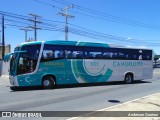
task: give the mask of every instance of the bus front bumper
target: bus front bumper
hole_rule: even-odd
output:
[[[13,86],[19,86],[17,79],[17,76],[9,76],[10,84]]]

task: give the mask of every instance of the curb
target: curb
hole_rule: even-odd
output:
[[[93,120],[96,120],[97,117],[87,117],[87,115],[90,115],[95,113],[98,111],[110,111],[114,111],[114,109],[124,106],[128,104],[132,104],[131,103],[141,100],[142,99],[152,98],[150,97],[158,95],[160,94],[160,92],[152,94],[146,96],[135,99],[127,102],[116,105],[109,107],[97,110],[97,111],[95,111],[85,114],[81,115],[77,117],[72,117],[68,119],[65,120],[78,120],[84,117],[84,119],[88,120],[92,119],[91,120],[95,119]],[[109,119],[106,117],[102,117],[102,120]],[[116,117],[110,117],[109,120],[111,119],[115,120],[114,119],[112,119]],[[124,120],[131,120],[126,118],[128,118],[129,117],[124,117],[127,119]],[[159,116],[158,119],[156,116],[157,119],[156,120],[160,120]],[[153,117],[151,117],[149,118],[152,120],[155,120],[151,118]],[[144,106],[144,111],[146,111],[145,107]],[[125,111],[123,108],[122,111]],[[132,117],[133,119],[136,117]],[[124,108],[126,109],[125,106]],[[143,118],[145,118],[144,116]]]

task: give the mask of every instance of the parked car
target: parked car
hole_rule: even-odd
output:
[[[160,68],[160,64],[154,64],[154,66],[152,67],[156,68]]]

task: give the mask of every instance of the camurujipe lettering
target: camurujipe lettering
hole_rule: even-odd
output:
[[[47,66],[62,67],[64,68],[65,66],[64,62],[45,62],[44,65]]]
[[[114,61],[113,63],[113,67],[142,67],[143,63],[141,62],[130,62],[132,61],[126,62],[120,62]]]

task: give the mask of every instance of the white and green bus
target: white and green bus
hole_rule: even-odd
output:
[[[135,80],[139,80],[148,79],[152,78],[153,72],[153,52],[151,49],[131,48],[118,46],[110,44],[102,43],[79,42],[75,41],[60,41],[50,41],[30,42],[24,43],[16,47],[14,53],[11,53],[5,56],[5,61],[10,60],[10,83],[14,86],[41,86],[48,89],[53,88],[57,85],[68,84],[91,83],[105,82],[118,81],[123,81],[126,83],[131,83]]]

